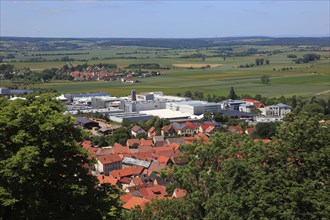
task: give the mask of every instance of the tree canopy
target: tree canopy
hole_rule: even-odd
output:
[[[118,195],[116,191],[108,185],[98,187],[96,178],[88,173],[87,167],[90,163],[87,152],[77,144],[82,135],[80,130],[74,126],[75,122],[71,116],[63,115],[64,105],[49,95],[36,98],[31,96],[26,100],[9,101],[4,99],[0,99],[0,215],[4,219],[99,219],[117,215],[118,208],[117,199]]]

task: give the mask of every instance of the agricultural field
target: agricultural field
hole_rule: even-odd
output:
[[[173,95],[183,95],[186,90],[202,92],[206,95],[228,96],[230,87],[234,87],[237,94],[260,94],[267,97],[291,96],[295,95],[308,97],[313,96],[329,97],[330,77],[329,51],[322,51],[309,47],[293,47],[286,45],[237,45],[231,46],[231,50],[226,52],[228,46],[221,46],[194,48],[175,48],[128,46],[93,47],[92,43],[85,42],[81,49],[71,50],[33,51],[1,51],[1,55],[5,56],[9,53],[15,54],[15,60],[6,58],[3,62],[12,64],[18,69],[28,68],[37,73],[49,68],[59,68],[69,63],[74,66],[84,64],[92,65],[101,64],[116,64],[119,69],[127,70],[126,67],[132,64],[159,64],[162,69],[149,71],[165,71],[166,75],[137,79],[142,82],[131,84],[124,84],[119,81],[78,81],[52,80],[46,83],[39,83],[24,85],[24,88],[30,89],[34,88],[55,89],[60,93],[70,93],[103,91],[115,96],[128,95],[133,88],[139,92],[162,91],[166,94]],[[309,53],[321,54],[320,60],[302,64],[296,64],[286,55],[294,54],[300,57]],[[269,60],[269,64],[247,68],[239,68],[240,65],[252,64],[259,58]],[[0,87],[7,87],[15,85],[13,81],[0,79]],[[264,75],[269,76],[270,84],[262,84],[260,78]],[[257,51],[252,54],[239,54],[252,48]],[[34,62],[30,60],[36,56],[46,60],[39,62]],[[61,60],[64,56],[74,60],[69,62]]]

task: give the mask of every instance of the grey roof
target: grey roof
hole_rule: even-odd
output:
[[[253,117],[254,115],[254,114],[243,112],[235,110],[220,110],[220,113],[231,117],[243,117],[241,116],[249,117]]]
[[[146,161],[142,160],[140,160],[128,157],[124,157],[122,161],[123,164],[133,165],[137,166],[141,166],[145,168],[148,168],[150,166],[151,162]]]
[[[174,121],[171,125],[176,128],[176,129],[181,130],[187,126],[184,124],[180,124],[175,122]]]
[[[290,108],[290,106],[282,103],[280,103],[276,105],[280,108]]]
[[[92,122],[91,120],[85,118],[79,117],[76,118],[78,123],[86,124]]]

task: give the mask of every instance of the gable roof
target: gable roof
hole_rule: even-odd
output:
[[[149,200],[156,198],[158,199],[163,198],[168,195],[166,191],[166,187],[165,187],[161,185],[154,185],[154,186],[147,188],[141,188],[139,191],[142,196],[147,199],[151,199]]]
[[[155,131],[155,127],[151,127],[148,131],[149,134],[150,132],[150,134],[154,132]]]
[[[150,200],[142,198],[136,197],[135,196],[133,197],[126,202],[122,207],[125,209],[131,209],[137,206],[140,206],[142,208],[144,207],[145,203],[150,202]]]
[[[117,156],[119,155],[114,154],[112,155],[104,155],[95,157],[103,164],[103,165],[112,163],[119,162],[121,161],[121,157]]]
[[[117,143],[115,143],[112,148],[112,153],[115,154],[129,154],[130,152],[129,147],[122,146],[121,144]]]
[[[137,175],[141,174],[144,168],[140,166],[134,166],[126,168],[119,170],[114,170],[110,172],[110,176],[114,177],[115,178],[119,179],[123,177],[129,177],[127,176]]]
[[[145,132],[140,126],[136,125],[134,125],[131,130],[132,131],[136,133],[139,132]]]
[[[127,139],[127,143],[126,141],[128,147],[131,147],[135,145],[139,145],[140,142],[139,139]]]
[[[166,164],[165,163],[157,162],[152,162],[148,170],[149,171],[154,172],[152,171],[157,172],[159,173],[161,170],[166,168]]]
[[[188,128],[193,129],[197,128],[197,124],[190,122],[185,122],[185,124]]]
[[[228,129],[228,131],[233,132],[240,133],[238,134],[243,134],[243,131],[241,126],[229,126]]]
[[[104,184],[108,183],[112,185],[116,185],[118,181],[119,180],[109,176],[104,176],[100,175],[98,176],[97,177],[97,178],[100,183],[100,184]]]
[[[146,146],[152,146],[153,145],[153,141],[151,140],[149,140],[141,139],[139,145]]]

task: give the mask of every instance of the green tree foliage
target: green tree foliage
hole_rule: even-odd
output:
[[[75,121],[68,115],[63,115],[64,105],[50,96],[43,96],[36,98],[31,96],[26,100],[9,101],[2,99],[0,104],[0,218],[7,219],[97,219],[118,215],[117,192],[108,186],[98,187],[96,178],[90,175],[85,167],[90,163],[87,152],[76,143],[81,137],[80,129],[74,127]]]
[[[126,145],[127,139],[130,139],[131,137],[129,129],[124,127],[121,127],[113,132],[112,134],[108,136],[108,141],[106,142],[110,144],[108,145],[112,145],[116,142],[121,144],[122,145]]]
[[[96,146],[101,147],[108,146],[109,144],[107,139],[106,136],[102,135],[101,136],[97,136],[93,137],[92,142],[93,145]]]
[[[229,99],[237,99],[238,96],[236,94],[233,87],[231,87],[230,92],[228,96]]]
[[[273,137],[275,135],[277,127],[278,127],[279,123],[275,122],[259,122],[261,123],[257,123],[255,127],[256,128],[256,132],[255,133],[256,137],[265,139],[268,138],[268,139]]]
[[[270,82],[269,76],[267,75],[262,75],[260,78],[262,84],[269,84]]]
[[[181,201],[175,200],[166,200],[166,206],[151,205],[154,209],[141,212],[137,211],[134,216],[141,216],[145,219],[150,219],[158,214],[165,219],[175,213],[177,219],[330,219],[329,179],[330,171],[329,165],[330,161],[330,124],[319,123],[320,118],[303,114],[293,117],[291,121],[284,122],[279,128],[278,134],[271,143],[265,144],[261,142],[255,143],[249,137],[235,134],[218,134],[212,138],[212,143],[204,144],[198,142],[182,147],[190,161],[187,166],[183,167],[174,166],[173,172],[167,173],[176,179],[179,186],[187,190],[187,194]],[[140,219],[130,217],[129,219]]]

